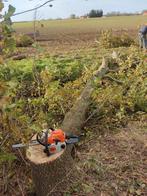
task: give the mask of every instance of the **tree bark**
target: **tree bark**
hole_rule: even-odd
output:
[[[98,78],[100,79],[107,73],[108,69],[107,63],[105,59],[103,57],[103,61],[102,64],[96,72],[95,71],[91,79],[89,79],[84,89],[79,97],[76,102],[67,114],[66,114],[62,124],[62,129],[67,133],[80,134],[81,130],[82,127],[85,120],[85,115],[87,110],[90,103],[90,100],[91,94],[93,91],[94,87],[93,83],[96,78]]]
[[[30,147],[27,151],[27,157],[29,160],[31,166],[32,172],[33,182],[35,186],[35,189],[37,196],[58,196],[63,195],[63,193],[68,187],[69,182],[69,178],[74,178],[74,175],[76,171],[74,167],[74,162],[70,152],[72,150],[69,148],[49,157],[48,158],[44,152],[43,154],[43,150],[42,146],[39,145],[34,147]]]
[[[30,162],[32,170],[33,181],[34,183],[37,196],[45,196],[54,195],[59,196],[64,194],[61,194],[65,191],[69,184],[69,179],[70,179],[76,175],[76,170],[74,166],[74,161],[71,154],[73,147],[72,145],[66,147],[66,149],[49,157],[48,158],[44,152],[43,154],[43,146],[39,145],[37,146],[30,146],[27,151],[27,157]],[[104,58],[102,64],[100,67],[93,75],[92,77],[87,83],[79,98],[78,98],[76,102],[71,109],[65,116],[62,126],[62,130],[68,133],[79,134],[85,120],[85,114],[90,102],[90,97],[94,87],[93,82],[97,77],[101,79],[107,72],[108,68],[107,64]]]

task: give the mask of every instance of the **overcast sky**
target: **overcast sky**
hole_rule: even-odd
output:
[[[130,12],[134,12],[141,11],[145,9],[147,9],[147,0],[56,0],[52,3],[53,7],[48,6],[49,4],[39,10],[38,9],[37,17],[38,19],[59,18],[66,18],[70,16],[71,14],[75,14],[78,16],[86,14],[88,12],[92,9],[102,9],[105,13],[113,11]],[[11,4],[16,7],[16,12],[18,12],[33,8],[37,5],[39,5],[47,1],[45,0],[8,0],[8,4],[7,2],[6,5]],[[34,13],[28,13],[26,14],[21,15],[11,18],[14,20],[12,21],[28,20],[32,20],[33,18]]]

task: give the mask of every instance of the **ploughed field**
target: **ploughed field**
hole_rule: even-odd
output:
[[[115,33],[119,33],[126,32],[133,36],[137,36],[137,32],[140,25],[146,23],[147,20],[147,16],[119,16],[117,17],[108,17],[88,19],[77,19],[55,20],[48,20],[36,21],[36,30],[39,31],[39,35],[37,35],[37,39],[40,41],[42,46],[46,46],[50,52],[56,53],[57,52],[69,51],[77,49],[85,48],[93,46],[95,46],[95,42],[99,36],[99,33],[104,30],[111,30],[115,32]],[[33,33],[33,23],[35,22],[21,22],[19,23],[14,23],[14,28],[16,32],[28,34],[32,35]]]

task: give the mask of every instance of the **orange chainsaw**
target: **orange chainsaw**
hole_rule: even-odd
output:
[[[66,145],[70,144],[74,144],[78,142],[79,142],[79,137],[75,135],[66,135],[61,129],[57,129],[49,128],[48,130],[44,130],[36,134],[36,140],[30,140],[32,141],[28,144],[16,144],[12,145],[12,149],[13,147],[14,149],[24,147],[38,145],[40,144],[44,146],[45,147],[44,152],[49,156],[56,153],[61,151],[62,150],[66,148]]]

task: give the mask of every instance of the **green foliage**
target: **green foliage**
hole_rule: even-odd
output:
[[[128,116],[130,116],[140,111],[143,112],[147,112],[147,90],[146,86],[147,84],[146,73],[147,69],[146,64],[146,58],[144,54],[140,52],[136,49],[132,47],[127,53],[123,52],[120,53],[122,54],[118,57],[117,61],[118,67],[118,71],[116,71],[112,74],[108,73],[110,77],[122,82],[121,84],[114,81],[108,80],[110,79],[105,79],[103,80],[103,84],[101,88],[96,88],[95,92],[93,94],[93,98],[96,102],[96,105],[101,103],[101,100],[104,100],[103,111],[105,113],[105,117],[111,116],[115,121],[119,122],[126,118]],[[113,60],[112,63],[114,63]]]
[[[70,19],[76,19],[77,18],[75,14],[71,14],[70,17]]]
[[[88,15],[90,18],[101,17],[103,16],[103,10],[91,10]]]
[[[118,33],[118,36],[117,34],[113,34],[113,32],[109,30],[105,31],[102,31],[102,32],[99,39],[99,44],[101,47],[108,48],[126,47],[128,47],[135,44],[134,38],[128,35],[129,34],[124,34]]]
[[[8,54],[14,52],[15,47],[16,45],[15,46],[15,41],[13,37],[12,36],[13,31],[11,18],[15,11],[15,8],[11,5],[9,5],[8,10],[3,16],[2,14],[2,21],[0,23],[1,35],[3,39],[1,44],[2,48],[2,52],[5,54]],[[2,10],[4,7],[4,5],[1,1],[0,9]]]
[[[16,10],[15,7],[12,6],[12,5],[9,5],[8,12],[7,13],[5,13],[5,15],[4,15],[4,21],[5,21],[5,23],[7,23],[7,25],[12,25],[9,23],[10,22],[10,19],[13,15],[15,13],[15,10]],[[8,22],[8,23],[7,22]]]
[[[82,86],[80,77],[82,74],[83,67],[81,63],[77,60],[72,60],[68,59],[66,60],[54,58],[46,58],[42,59],[39,59],[35,61],[36,66],[34,71],[33,60],[11,61],[10,60],[9,64],[0,65],[0,77],[2,82],[7,86],[7,90],[5,94],[10,97],[9,102],[6,106],[1,107],[9,119],[13,116],[14,120],[13,123],[10,121],[11,126],[14,126],[21,140],[26,139],[28,135],[35,127],[36,131],[40,125],[45,121],[47,121],[51,124],[53,124],[61,121],[65,112],[72,106],[73,100],[75,100],[79,91]],[[21,130],[18,128],[25,129],[22,127],[29,127],[30,128],[26,128],[25,133],[22,137]],[[14,123],[16,121],[18,123]]]
[[[11,37],[7,37],[4,39],[3,48],[4,46],[3,52],[7,54],[13,52],[14,52],[16,45],[15,40]]]
[[[32,58],[19,61],[8,60],[7,63],[0,64],[0,128],[0,143],[5,142],[1,147],[0,156],[0,164],[13,164],[16,158],[11,148],[12,144],[21,142],[26,143],[29,141],[31,136],[42,129],[42,125],[45,121],[51,126],[59,127],[63,120],[65,114],[72,106],[84,87],[86,82],[91,76],[93,72],[97,69],[101,62],[101,58],[104,53],[110,56],[111,49],[107,50],[101,50],[101,53],[97,54],[97,50],[93,50],[87,54],[79,54],[78,59],[74,56],[46,56],[42,58],[36,57],[35,62]],[[92,101],[89,109],[87,112],[87,116],[94,113],[93,112],[95,108],[99,108],[98,112],[93,117],[96,123],[98,122],[101,114],[103,127],[107,127],[116,123],[119,125],[119,123],[124,122],[129,118],[141,112],[147,112],[147,90],[146,86],[147,82],[146,77],[147,69],[146,64],[147,60],[145,54],[134,47],[126,48],[118,48],[118,55],[117,59],[109,59],[109,65],[111,72],[102,81],[98,79],[93,84],[95,88],[92,97]],[[95,179],[102,179],[107,171],[107,167],[103,165],[93,157],[83,164],[87,173],[90,172],[97,177]],[[87,194],[94,192],[94,185],[81,182],[72,187],[70,194],[81,191]],[[86,136],[92,138],[93,134],[90,129],[86,128],[87,133]],[[109,78],[113,78],[116,80],[109,80]],[[122,81],[119,83],[115,82],[117,81]],[[7,140],[7,135],[9,136]]]
[[[22,34],[21,35],[17,36],[19,35],[15,36],[14,40],[15,38],[16,42],[16,46],[19,47],[27,47],[33,44],[34,41],[33,40],[30,36]]]
[[[15,160],[16,160],[16,156],[12,155],[14,154],[8,153],[0,153],[0,165],[4,163],[5,162],[11,163],[12,162]]]
[[[98,63],[95,64],[93,55],[82,58],[75,59],[67,57],[63,58],[52,57],[48,57],[41,59],[36,59],[35,64],[35,71],[32,59],[19,61],[9,61],[9,63],[0,66],[0,77],[2,82],[6,89],[4,94],[9,97],[2,106],[2,110],[5,114],[2,121],[4,130],[12,130],[12,134],[16,135],[22,141],[26,140],[32,131],[37,131],[41,128],[41,124],[45,121],[51,125],[56,124],[60,124],[62,121],[66,112],[70,109],[83,88],[86,82],[96,68],[97,64],[101,64],[97,58]],[[128,50],[121,50],[117,60],[111,60],[109,62],[111,69],[118,70],[108,74],[110,78],[114,78],[123,83],[118,83],[107,78],[104,78],[102,82],[98,80],[94,82],[95,88],[92,98],[94,103],[91,106],[90,111],[102,104],[102,109],[98,112],[105,117],[106,122],[108,118],[112,121],[120,122],[128,116],[140,111],[145,112],[147,111],[146,82],[146,58],[144,54],[140,52],[135,48],[132,47]],[[8,122],[10,127],[6,127]],[[91,67],[91,62],[93,62]]]

